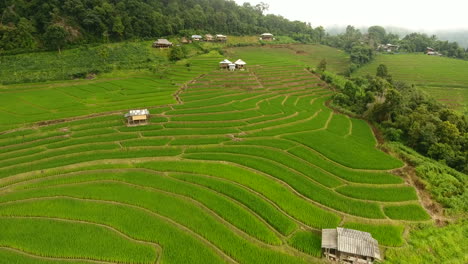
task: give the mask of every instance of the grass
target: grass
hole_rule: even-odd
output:
[[[197,176],[188,174],[170,174],[170,176],[184,181],[190,182],[207,187],[220,193],[222,193],[244,204],[263,218],[271,225],[280,232],[285,235],[287,235],[293,231],[297,226],[293,221],[281,213],[273,206],[257,195],[241,187],[234,184],[209,177],[205,177],[198,175]]]
[[[352,137],[345,138],[323,131],[317,131],[315,132],[309,132],[285,136],[286,139],[290,139],[296,141],[314,149],[331,159],[341,164],[351,168],[362,169],[370,169],[385,170],[398,168],[403,166],[403,162],[392,157],[376,149],[372,143],[367,141],[367,144],[363,144],[362,141],[351,138]]]
[[[321,257],[322,252],[321,245],[321,236],[311,231],[298,231],[290,238],[288,240],[288,244],[297,249],[303,252],[316,257]]]
[[[162,261],[169,263],[183,263],[186,259],[190,259],[194,263],[218,263],[223,262],[221,257],[208,247],[201,241],[180,229],[175,225],[159,217],[144,210],[120,204],[113,204],[96,201],[90,201],[68,198],[51,198],[34,201],[21,201],[9,204],[0,204],[1,209],[0,215],[32,216],[53,217],[67,219],[73,219],[97,223],[112,227],[136,239],[156,243],[162,245],[164,249],[162,257]],[[82,234],[77,234],[78,238]],[[57,246],[57,250],[62,247]],[[182,246],[184,250],[180,250]]]
[[[186,183],[174,180],[173,178],[165,177],[161,175],[144,172],[133,171],[127,172],[123,171],[118,173],[100,172],[102,173],[88,173],[64,178],[60,178],[49,181],[43,181],[39,186],[35,185],[27,186],[27,188],[33,187],[50,186],[64,184],[109,180],[116,181],[120,181],[144,187],[149,187],[189,197],[201,203],[230,223],[252,236],[260,240],[270,244],[282,244],[278,237],[258,219],[250,213],[228,199],[218,195],[214,192]]]
[[[379,245],[395,247],[402,246],[404,242],[402,235],[403,235],[404,227],[401,225],[374,224],[358,223],[352,222],[348,222],[343,225],[343,227],[362,231],[366,232],[371,233],[372,237],[378,241]]]
[[[355,75],[363,75],[368,74],[375,75],[378,64],[385,64],[388,68],[389,72],[395,80],[404,81],[410,84],[414,84],[435,97],[440,101],[450,106],[455,109],[466,113],[468,110],[468,77],[466,73],[468,70],[468,62],[463,60],[454,59],[445,57],[429,56],[421,54],[399,54],[395,55],[378,55],[373,62],[360,68]]]
[[[359,199],[378,201],[391,202],[407,201],[414,200],[418,199],[414,188],[410,186],[396,187],[376,187],[354,186],[349,185],[343,186],[336,189],[339,193],[347,196]]]
[[[431,218],[430,217],[427,213],[421,206],[413,204],[408,204],[410,205],[384,206],[384,211],[386,215],[392,219],[402,220],[415,221],[429,220]]]
[[[303,195],[319,203],[332,208],[349,214],[370,218],[385,218],[379,206],[375,203],[352,200],[348,199],[337,194],[294,173],[285,168],[267,160],[252,157],[215,153],[217,154],[204,153],[199,154],[188,154],[183,157],[199,160],[218,160],[231,162],[255,169],[272,176],[283,181]]]
[[[155,250],[152,246],[136,243],[125,238],[114,231],[98,226],[91,224],[48,219],[6,217],[8,218],[0,218],[1,235],[0,242],[1,245],[13,248],[34,254],[49,257],[90,259],[108,261],[116,261],[126,263],[153,263],[157,258]],[[41,229],[41,233],[36,231]]]
[[[448,263],[452,264],[461,263],[466,263],[468,260],[466,253],[468,249],[468,239],[467,235],[468,229],[466,223],[462,221],[442,227],[438,227],[430,225],[418,225],[411,230],[408,242],[408,246],[400,248],[392,248],[387,250],[385,255],[386,259],[385,263],[394,264],[412,263],[416,264],[433,263]]]

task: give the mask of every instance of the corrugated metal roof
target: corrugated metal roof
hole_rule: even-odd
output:
[[[244,60],[238,59],[235,63],[235,64],[240,65],[246,65],[246,62],[242,61]]]
[[[273,34],[269,33],[265,33],[261,34],[261,36],[273,36]]]
[[[337,230],[335,229],[323,229],[322,232],[322,248],[338,249],[337,248]]]
[[[222,61],[221,60],[220,64],[232,64],[232,62],[226,59]]]
[[[377,240],[373,239],[370,233],[344,228],[339,228],[335,229],[322,229],[322,248],[332,248],[336,249],[340,252],[345,252],[345,253],[369,257],[380,259],[380,253]]]
[[[144,115],[148,115],[150,114],[148,110],[149,109],[140,109],[138,110],[130,110],[126,115],[125,113],[125,117],[135,116]]]

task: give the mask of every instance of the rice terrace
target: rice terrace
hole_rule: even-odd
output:
[[[468,31],[452,24],[453,30],[430,31],[432,21],[441,24],[450,20],[445,15],[468,9],[468,4],[445,2],[435,8],[420,0],[382,5],[352,1],[289,1],[267,0],[251,3],[240,0],[98,0],[30,1],[4,0],[0,2],[0,264],[390,264],[468,263]],[[391,15],[392,23],[405,22],[404,11],[410,11],[411,24],[380,26],[381,19]],[[418,22],[425,23],[420,32],[411,32]]]
[[[364,121],[335,112],[325,105],[333,93],[320,78],[308,71],[296,56],[289,48],[248,47],[231,49],[229,53],[236,58],[240,56],[248,63],[248,70],[231,72],[217,69],[217,63],[224,57],[214,53],[192,57],[189,72],[185,65],[174,64],[168,78],[159,79],[149,76],[134,77],[120,80],[100,80],[37,85],[22,85],[20,90],[2,89],[2,110],[7,112],[14,99],[19,104],[3,123],[9,128],[0,134],[0,186],[1,258],[9,263],[168,263],[273,263],[319,263],[321,229],[340,226],[370,232],[382,247],[401,247],[404,243],[404,231],[408,223],[425,222],[431,219],[420,203],[416,190],[403,179],[391,172],[404,167],[403,162],[378,149],[376,139],[369,125]],[[149,108],[151,114],[150,125],[126,127],[122,110],[136,105]],[[91,115],[90,106],[102,112]],[[315,46],[303,46],[311,52]],[[268,49],[279,50],[268,54]]]

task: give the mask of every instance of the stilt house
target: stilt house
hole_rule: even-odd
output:
[[[130,126],[143,125],[148,124],[150,112],[146,109],[142,109],[140,110],[131,110],[123,117],[125,117],[127,121],[127,125]]]
[[[193,41],[200,41],[202,38],[202,36],[200,35],[192,35],[191,37]]]
[[[322,245],[321,245],[324,256],[329,260],[340,263],[365,264],[372,264],[376,260],[381,260],[378,242],[372,237],[370,233],[339,227],[335,229],[323,229],[322,232]]]
[[[221,34],[217,34],[216,36],[216,40],[220,42],[226,42],[227,40],[227,36]]]
[[[238,59],[235,63],[237,69],[245,69],[246,63],[247,62],[242,61],[244,60]]]
[[[226,59],[222,61],[219,63],[221,69],[228,69],[230,64],[232,64],[232,62]]]
[[[261,34],[261,35],[260,39],[264,41],[273,41],[274,39],[273,34],[269,33],[265,33]]]
[[[173,46],[173,43],[168,41],[167,39],[159,39],[153,43],[153,47],[158,48],[168,48]]]

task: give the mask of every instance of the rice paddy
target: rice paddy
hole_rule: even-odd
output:
[[[121,84],[135,89],[135,97],[124,104],[117,93],[96,91],[94,106],[89,108],[79,100],[53,102],[62,96],[61,91],[75,94],[78,85],[51,85],[36,89],[23,89],[18,93],[7,90],[1,100],[40,106],[23,119],[2,121],[4,131],[0,136],[0,235],[0,259],[15,263],[320,263],[320,229],[344,226],[370,232],[385,246],[401,246],[403,242],[402,232],[408,222],[426,222],[429,218],[419,203],[415,190],[391,171],[404,165],[401,161],[379,150],[371,130],[365,122],[335,113],[324,104],[333,94],[320,80],[294,60],[279,65],[274,52],[261,55],[239,48],[244,60],[256,62],[245,71],[229,72],[216,69],[219,58],[211,54],[194,58],[192,66],[199,62],[199,70],[187,71],[186,65],[175,65],[168,79],[143,78],[108,81],[106,87]],[[151,108],[151,123],[144,126],[126,127],[122,115],[129,107],[134,108]],[[151,96],[159,93],[160,87],[166,89],[161,100]],[[297,45],[302,50],[312,52],[315,48]],[[85,85],[102,85],[95,81]],[[89,93],[80,98],[87,100]]]

